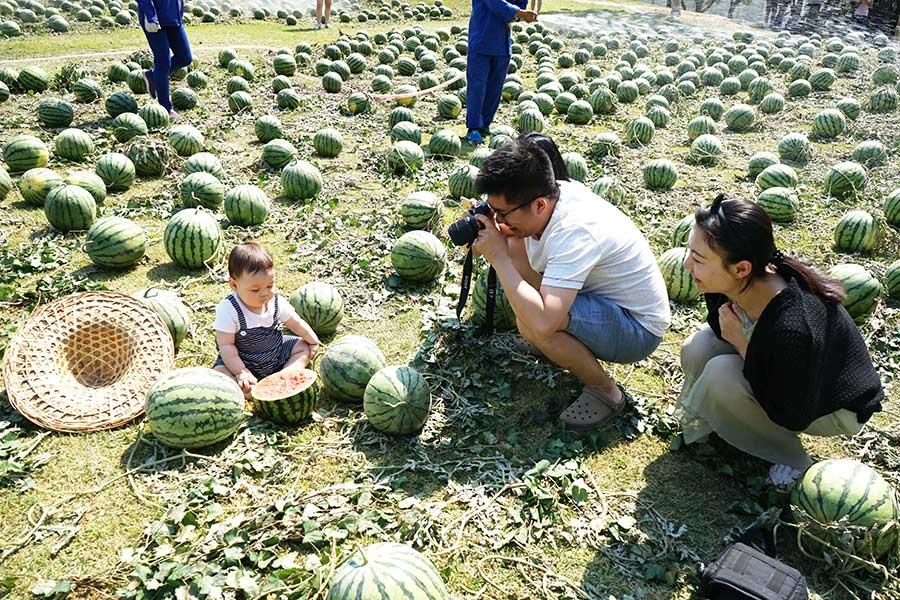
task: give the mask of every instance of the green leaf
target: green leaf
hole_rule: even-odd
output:
[[[32,595],[39,597],[50,598],[56,599],[65,597],[72,589],[71,583],[67,580],[46,580],[36,584],[31,590]]]

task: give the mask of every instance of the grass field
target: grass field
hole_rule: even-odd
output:
[[[213,81],[184,121],[199,127],[227,170],[226,186],[254,182],[274,199],[267,223],[249,230],[224,228],[225,247],[246,239],[264,243],[276,258],[278,287],[285,296],[307,281],[326,280],[340,288],[348,308],[338,334],[363,334],[376,341],[391,365],[412,362],[426,374],[434,394],[434,412],[421,437],[388,439],[368,426],[359,406],[323,402],[311,424],[282,430],[252,419],[233,442],[196,454],[180,454],[156,444],[139,423],[89,435],[42,434],[13,411],[3,395],[0,418],[12,421],[37,464],[19,477],[0,439],[0,597],[27,598],[35,586],[51,579],[76,598],[107,598],[124,589],[126,597],[172,597],[182,584],[178,598],[216,597],[214,587],[245,598],[324,597],[328,573],[359,544],[386,539],[409,541],[430,555],[456,598],[688,598],[696,585],[692,565],[720,553],[726,535],[784,501],[762,485],[767,465],[716,444],[673,451],[677,423],[671,413],[680,387],[679,347],[704,319],[699,306],[674,306],[673,326],[654,356],[635,365],[613,366],[612,373],[638,397],[637,407],[601,431],[583,437],[561,430],[555,417],[578,393],[574,377],[514,352],[508,333],[484,339],[451,320],[464,255],[453,249],[447,272],[431,286],[413,287],[391,278],[390,245],[404,231],[396,212],[406,193],[426,189],[447,197],[447,179],[458,161],[430,161],[414,176],[392,177],[384,167],[390,104],[376,102],[371,114],[354,117],[338,113],[348,90],[369,90],[367,74],[350,79],[340,95],[325,94],[309,66],[291,78],[304,103],[297,111],[276,112],[269,85],[273,49],[308,41],[320,47],[338,37],[338,28],[313,32],[308,19],[294,28],[272,21],[194,26],[189,31],[196,60]],[[177,159],[163,178],[138,181],[129,191],[108,196],[101,212],[131,217],[150,233],[147,257],[130,271],[110,272],[95,268],[80,249],[84,234],[56,234],[43,215],[13,192],[0,205],[0,263],[11,275],[0,279],[0,349],[32,307],[74,291],[100,287],[129,294],[152,285],[178,290],[192,311],[192,328],[177,356],[177,366],[211,365],[216,355],[212,325],[215,306],[228,292],[222,263],[207,271],[190,272],[171,264],[160,239],[177,198],[182,169]],[[681,103],[647,148],[624,147],[621,158],[591,163],[587,184],[608,173],[627,191],[619,207],[635,220],[658,255],[669,248],[673,225],[720,192],[755,199],[754,184],[744,176],[749,155],[774,148],[787,131],[807,131],[813,115],[847,93],[865,101],[872,62],[867,54],[858,76],[839,79],[834,90],[791,101],[782,114],[762,118],[752,133],[719,132],[728,152],[715,168],[687,164],[686,124],[696,115],[701,95]],[[879,277],[899,253],[900,235],[886,227],[878,250],[871,256],[842,256],[832,249],[832,228],[848,207],[823,196],[820,183],[829,165],[846,159],[859,140],[880,139],[889,149],[888,163],[871,171],[868,191],[856,206],[880,215],[884,195],[900,185],[900,119],[864,112],[835,143],[813,143],[813,157],[802,165],[798,221],[777,228],[778,245],[820,266],[857,261]],[[105,74],[108,63],[143,47],[137,28],[0,40],[0,63],[21,68],[33,59],[50,73],[71,61],[88,67],[111,93]],[[325,185],[317,200],[300,204],[281,197],[279,177],[259,163],[261,147],[252,134],[256,116],[278,113],[288,138],[323,174]],[[857,440],[804,439],[816,457],[862,457],[898,484],[897,427],[897,386],[890,386],[886,409]],[[885,301],[861,329],[888,384],[900,363],[900,312],[895,301]],[[231,45],[258,67],[252,111],[231,116],[223,90],[228,74],[215,63],[216,50]],[[587,126],[573,126],[554,114],[545,129],[565,151],[588,153],[593,136],[608,129],[623,136],[626,122],[644,111],[641,100]],[[780,552],[809,576],[812,590],[829,597],[848,597],[844,584],[863,596],[862,587],[799,555],[789,533],[780,538]],[[22,131],[53,140],[34,118],[39,97],[16,95],[0,106],[0,143]],[[649,8],[638,3],[564,0],[543,10],[613,16],[623,23],[653,24]],[[681,177],[671,192],[651,193],[641,184],[642,165],[659,156],[677,160]],[[75,122],[95,137],[98,155],[116,147],[101,103],[76,106]],[[313,156],[312,135],[326,124],[342,131],[345,151],[335,160]],[[425,97],[414,107],[425,136],[444,126],[464,135],[464,122],[437,120],[435,97]],[[719,18],[685,15],[684,35],[740,28]],[[503,103],[496,123],[514,125],[515,104]],[[530,90],[537,73],[530,55],[520,75]],[[448,199],[439,236],[461,209]],[[466,5],[454,0],[449,4],[465,24]],[[598,63],[607,71],[617,62],[612,52]],[[393,26],[380,22],[364,26],[371,34]],[[64,173],[75,165],[52,161],[50,167]],[[350,35],[362,27],[352,22],[339,28]],[[452,23],[425,21],[431,31]],[[657,43],[650,58],[663,61]]]

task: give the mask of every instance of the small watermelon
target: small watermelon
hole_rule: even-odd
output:
[[[446,256],[446,247],[430,232],[419,230],[407,232],[396,241],[391,252],[391,261],[394,268],[402,278],[416,282],[428,282],[437,278],[444,271]]]
[[[363,401],[364,410],[371,425],[383,432],[394,435],[409,435],[420,430],[428,417],[431,404],[431,393],[430,388],[424,377],[411,367],[401,366],[388,366],[375,373],[369,381],[365,389]]]
[[[362,336],[350,335],[339,339],[328,348],[319,364],[319,371],[324,389],[333,399],[341,401],[361,401],[368,383],[372,376],[385,366],[384,355],[373,341]]]
[[[315,371],[307,369],[285,369],[261,380],[253,386],[251,394],[251,404],[254,414],[262,418],[281,424],[297,424],[309,418],[319,399],[319,378]]]
[[[306,321],[319,336],[325,336],[334,333],[343,317],[344,302],[336,287],[324,282],[311,282],[300,287],[290,298],[290,303],[302,319]]]
[[[190,314],[187,307],[178,296],[173,292],[151,287],[139,291],[132,296],[151,306],[163,320],[170,332],[175,350],[177,351],[188,331],[190,323]]]

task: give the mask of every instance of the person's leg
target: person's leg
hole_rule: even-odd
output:
[[[842,435],[852,436],[858,434],[865,425],[858,422],[856,413],[845,409],[839,409],[839,410],[819,418],[812,422],[803,432],[804,434],[821,437],[830,437]]]
[[[193,60],[192,53],[184,25],[178,27],[167,27],[163,29],[166,33],[172,56],[170,60],[170,69],[174,71],[191,65]]]
[[[301,339],[297,338],[294,342],[288,359],[281,370],[298,369],[305,368],[309,361],[309,345]]]
[[[319,29],[321,25],[322,21],[322,16],[323,6],[324,0],[317,0],[316,5],[316,21],[314,27],[315,29]]]
[[[326,27],[330,27],[331,5],[332,0],[325,0],[325,11],[324,9],[325,25]]]
[[[506,77],[510,60],[510,56],[494,56],[490,57],[490,65],[482,108],[482,128],[489,128],[499,107],[501,100],[502,90]]]
[[[536,11],[539,15],[540,14],[542,6],[542,0],[537,0],[537,7],[535,13]]]
[[[709,360],[716,356],[726,354],[738,354],[737,349],[729,343],[718,338],[709,326],[706,325],[689,336],[682,346],[680,355],[682,368],[685,374],[685,378],[695,380],[699,377]]]
[[[169,40],[164,29],[154,33],[150,33],[142,29],[154,56],[154,67],[152,71],[151,76],[155,89],[157,99],[162,106],[168,110],[172,109],[171,103],[169,97],[169,76],[171,64]]]
[[[770,420],[766,412],[755,398],[749,383],[743,376],[743,359],[738,355],[720,355],[709,359],[697,383],[707,397],[701,404],[705,413],[701,416],[721,438],[736,448],[772,463],[786,465],[801,471],[813,463],[806,452],[797,433],[784,428]]]
[[[483,128],[482,114],[489,72],[491,57],[475,52],[469,52],[467,56],[467,64],[466,77],[467,81],[466,92],[466,125],[469,130],[477,130]]]

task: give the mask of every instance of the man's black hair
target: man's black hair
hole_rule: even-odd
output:
[[[559,190],[550,159],[545,151],[533,144],[524,143],[518,140],[507,144],[496,150],[486,158],[479,172],[475,185],[477,194],[501,195],[508,205],[519,206],[527,203],[538,197],[544,196],[554,199],[558,198]]]

